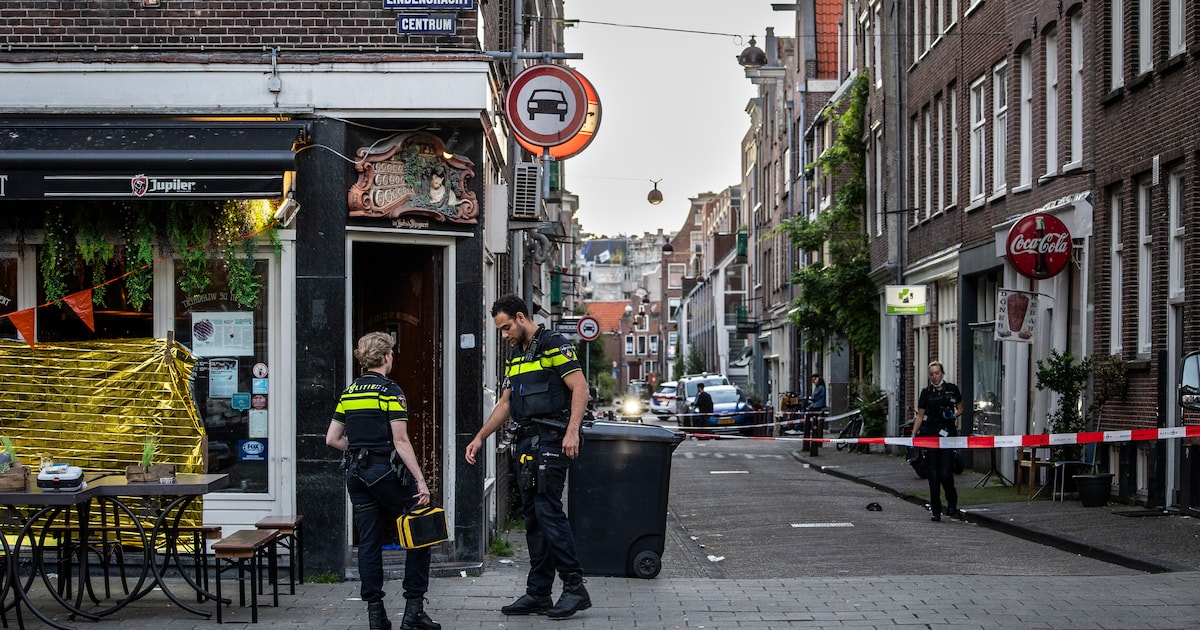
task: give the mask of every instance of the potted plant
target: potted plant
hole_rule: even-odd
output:
[[[1058,407],[1048,415],[1050,433],[1077,433],[1084,430],[1088,419],[1081,405],[1083,391],[1088,381],[1092,367],[1091,357],[1085,357],[1077,362],[1075,357],[1069,352],[1061,352],[1052,349],[1049,358],[1037,360],[1036,385],[1038,390],[1049,389],[1058,395]],[[1053,460],[1079,460],[1081,453],[1080,445],[1075,444],[1054,446],[1051,452]]]
[[[154,436],[148,436],[145,441],[140,465],[130,465],[126,467],[126,479],[131,482],[158,482],[164,479],[174,479],[176,475],[176,467],[172,464],[152,464],[153,457],[158,439]]]
[[[11,440],[7,437],[0,437],[3,447],[0,451],[0,492],[21,492],[28,489],[28,483],[29,469],[16,460],[15,448]]]

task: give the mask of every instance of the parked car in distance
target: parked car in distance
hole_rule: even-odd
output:
[[[675,413],[675,394],[677,385],[677,381],[669,381],[661,383],[651,397],[650,406],[650,410],[656,415],[668,417]]]
[[[697,384],[704,383],[706,389],[715,385],[733,385],[725,375],[704,373],[705,374],[685,375],[677,380],[675,408],[677,413],[686,413],[693,402],[697,393]]]
[[[736,430],[747,433],[751,430],[743,428],[757,424],[759,415],[738,387],[733,385],[706,385],[705,390],[713,399],[713,413],[706,418],[700,418],[696,411],[694,400],[689,409],[689,414],[686,418],[687,425],[681,418],[681,425],[715,431]]]

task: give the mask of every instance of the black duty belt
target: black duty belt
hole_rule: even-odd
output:
[[[533,420],[518,424],[514,432],[518,439],[523,439],[535,436],[551,434],[560,435],[562,429],[544,423],[547,421]]]

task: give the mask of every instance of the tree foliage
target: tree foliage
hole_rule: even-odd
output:
[[[838,182],[832,206],[814,219],[799,215],[785,220],[778,229],[787,234],[791,243],[803,251],[825,251],[824,264],[812,264],[793,271],[791,282],[800,288],[800,297],[793,302],[792,324],[805,335],[805,348],[819,351],[827,341],[836,348],[843,337],[855,352],[869,354],[878,349],[879,337],[878,298],[876,289],[869,276],[870,262],[867,238],[863,227],[866,205],[866,145],[864,141],[864,116],[869,84],[868,75],[860,74],[851,87],[846,100],[846,109],[837,119],[838,139],[811,165]]]

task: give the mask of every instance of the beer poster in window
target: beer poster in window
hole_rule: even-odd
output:
[[[1010,341],[1032,344],[1038,307],[1038,294],[1029,292],[1001,289],[998,292],[995,339],[1003,341]]]
[[[231,312],[213,312],[195,312],[191,313],[192,339],[192,354],[198,357],[227,356],[254,356],[254,314],[250,312],[235,311]]]

